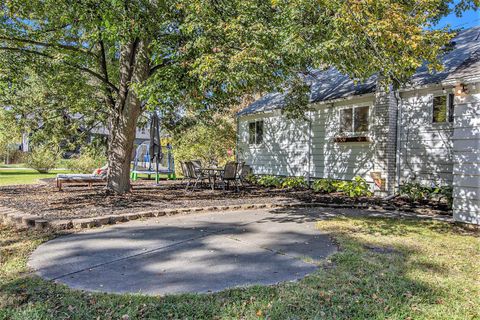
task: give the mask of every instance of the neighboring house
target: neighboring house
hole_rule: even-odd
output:
[[[136,131],[135,136],[134,144],[137,145],[141,144],[142,142],[149,141],[150,139],[150,135],[148,125],[146,125],[142,127],[137,127]],[[94,128],[91,131],[91,136],[93,139],[93,135],[99,135],[104,137],[107,138],[109,134],[109,132],[108,128],[101,126]]]
[[[413,180],[428,184],[453,185],[454,203],[454,218],[459,221],[480,224],[480,26],[460,32],[452,41],[453,49],[442,57],[445,70],[432,74],[424,67],[419,68],[409,83],[399,90],[387,92],[377,88],[377,79],[373,77],[364,83],[355,85],[353,81],[333,69],[316,73],[311,83],[311,110],[306,113],[307,120],[288,120],[281,112],[285,93],[268,94],[238,113],[238,157],[252,167],[254,173],[288,176],[304,176],[309,179],[328,178],[349,180],[358,175],[366,179],[377,195],[395,194],[402,183]]]

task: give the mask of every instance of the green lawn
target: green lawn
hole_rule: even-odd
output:
[[[54,235],[35,231],[18,231],[0,226],[0,319],[260,319],[480,319],[480,239],[478,234],[471,233],[446,223],[426,221],[382,219],[378,218],[340,218],[318,223],[318,229],[332,233],[342,250],[330,258],[320,270],[300,281],[271,286],[257,286],[241,289],[235,289],[213,294],[196,295],[192,294],[161,297],[149,297],[137,295],[116,295],[75,291],[63,286],[44,281],[27,273],[26,260],[29,253],[38,245]]]
[[[19,167],[19,165],[2,165],[0,168],[0,186],[8,185],[29,184],[34,184],[38,182],[38,179],[55,177],[57,173],[65,173],[68,171],[62,170],[54,170],[51,172],[46,174],[42,174],[32,169],[28,169]]]

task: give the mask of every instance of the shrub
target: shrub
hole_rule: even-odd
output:
[[[453,188],[449,186],[438,186],[440,185],[429,186],[423,185],[419,182],[411,181],[412,182],[407,182],[400,186],[399,193],[403,196],[407,197],[410,201],[415,202],[422,200],[433,200],[435,199],[439,201],[445,200],[447,204],[451,209],[453,202]]]
[[[337,190],[343,192],[348,196],[352,198],[357,198],[363,196],[371,196],[372,194],[367,183],[365,179],[361,178],[360,176],[356,176],[353,180],[354,181],[342,181],[337,184]]]
[[[305,178],[303,177],[287,177],[286,179],[285,177],[281,183],[281,188],[291,189],[294,188],[304,188],[308,187],[308,184]]]
[[[429,199],[431,195],[430,195],[432,191],[430,187],[422,185],[421,183],[417,182],[407,182],[400,186],[399,190],[400,194],[400,195],[405,196],[411,201],[416,202],[421,200],[425,200]]]
[[[65,163],[66,168],[74,172],[79,173],[91,173],[97,168],[104,166],[107,161],[103,148],[84,147],[79,155],[74,156],[70,160]]]
[[[283,179],[280,177],[275,176],[271,175],[264,175],[257,178],[257,184],[264,187],[274,187],[278,188],[282,186]]]
[[[330,193],[337,191],[337,186],[339,182],[337,180],[329,179],[318,179],[313,182],[312,187],[312,188],[315,192]]]
[[[251,173],[250,173],[245,177],[245,181],[251,184],[257,184],[258,180],[258,178],[255,174]]]
[[[47,145],[43,145],[35,148],[27,155],[26,160],[26,165],[31,168],[41,173],[47,173],[51,170],[55,168],[60,157],[60,153],[58,148],[53,148]]]
[[[181,161],[201,160],[204,165],[208,166],[213,164],[224,165],[226,162],[234,160],[234,156],[227,150],[235,150],[236,138],[236,132],[233,123],[228,119],[219,118],[210,123],[198,123],[174,134],[173,139],[175,162],[177,166],[177,171],[181,171],[179,167]]]

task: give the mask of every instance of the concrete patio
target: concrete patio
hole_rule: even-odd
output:
[[[32,254],[28,264],[41,276],[77,289],[117,293],[138,293],[156,295],[190,292],[201,293],[218,291],[233,287],[261,284],[266,285],[299,279],[316,270],[320,261],[337,250],[328,236],[315,229],[315,221],[330,215],[327,209],[306,209],[294,211],[277,209],[202,213],[155,218],[86,231],[57,238],[42,245]]]

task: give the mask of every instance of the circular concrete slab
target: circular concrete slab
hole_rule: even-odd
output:
[[[259,284],[269,284],[299,279],[316,269],[319,261],[337,250],[329,237],[315,229],[315,218],[298,219],[299,215],[281,211],[258,210],[217,213],[202,213],[191,215],[176,216],[137,221],[60,237],[42,245],[30,256],[29,265],[42,277],[62,283],[77,289],[118,293],[140,293],[153,295],[189,292],[213,292],[232,287]]]

